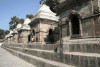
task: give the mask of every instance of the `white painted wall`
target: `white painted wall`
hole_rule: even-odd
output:
[[[1,46],[3,42],[0,42],[0,46]]]

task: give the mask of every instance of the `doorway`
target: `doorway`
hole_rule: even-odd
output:
[[[30,42],[30,34],[28,37],[28,42]]]
[[[50,29],[49,32],[49,40],[50,42],[54,42],[54,37],[52,29]]]
[[[35,42],[35,30],[33,28],[32,32],[32,34],[31,41],[34,42]]]
[[[51,28],[49,31],[49,40],[50,38],[53,33]]]
[[[72,35],[79,35],[80,32],[79,21],[78,17],[75,15],[74,14],[71,20],[72,24]]]

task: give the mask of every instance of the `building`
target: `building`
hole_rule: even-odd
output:
[[[32,21],[28,18],[27,17],[24,21],[24,22],[20,28],[18,30],[18,37],[19,43],[28,43],[26,42],[30,41],[30,36],[29,36],[31,32],[29,31],[31,30],[29,25],[27,24],[31,22]]]
[[[100,12],[99,14],[100,10],[100,1],[98,0],[73,0],[75,1],[71,0],[59,0],[60,4],[59,5],[55,7],[55,9],[57,12],[60,18],[60,25],[62,33],[62,37],[70,36],[71,37],[99,37],[100,35]]]
[[[32,37],[33,41],[32,39],[33,43],[35,40],[35,42],[46,43],[55,42],[59,39],[59,35],[58,20],[60,18],[57,17],[55,13],[54,13],[50,10],[49,6],[48,6],[44,4],[39,8],[39,11],[34,15],[32,16],[35,18],[32,18],[30,23],[29,24],[31,28]]]

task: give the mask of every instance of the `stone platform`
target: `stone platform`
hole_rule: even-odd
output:
[[[90,40],[92,39],[88,39],[88,41],[86,40],[80,40],[74,41],[76,40],[71,40],[69,41],[73,43],[71,43],[63,42],[63,53],[54,52],[55,50],[58,46],[57,44],[42,44],[44,45],[38,44],[31,44],[33,43],[25,44],[15,44],[3,45],[2,47],[10,52],[15,55],[34,65],[38,67],[100,67],[100,45],[98,41],[97,43],[95,39],[94,38],[95,43],[89,43],[87,42],[89,41],[93,42],[91,41],[94,39]],[[97,41],[99,40],[98,38]]]

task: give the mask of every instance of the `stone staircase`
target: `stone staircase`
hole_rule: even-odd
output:
[[[53,44],[37,45],[39,44],[35,45],[29,44],[28,45],[20,44],[21,45],[17,44],[11,44],[9,45],[4,45],[1,47],[5,49],[14,55],[32,64],[36,66],[37,67],[75,67],[75,66],[64,63],[63,64],[63,60],[61,63],[60,57],[60,53],[56,53],[54,52],[54,48],[57,46]]]
[[[31,44],[33,43],[25,44],[15,44],[3,45],[2,48],[6,49],[8,51],[14,55],[15,55],[24,60],[36,66],[37,67],[100,67],[100,43],[98,42],[93,43],[89,42],[88,44],[88,41],[92,41],[91,38],[90,40],[86,41],[88,40],[84,41],[86,40],[80,40],[74,41],[76,40],[72,40],[68,41],[73,43],[64,42],[63,45],[63,54],[62,52],[60,53],[53,51],[58,48],[58,45],[56,44],[42,44],[44,45],[38,44]],[[100,39],[95,39],[98,40]],[[95,41],[94,39],[93,41]]]

